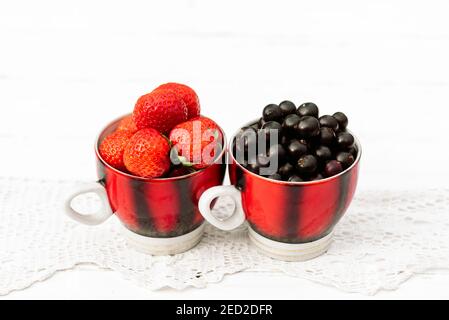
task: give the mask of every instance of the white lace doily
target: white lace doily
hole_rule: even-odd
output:
[[[199,245],[187,253],[174,256],[155,257],[141,254],[129,248],[121,236],[119,222],[114,218],[99,227],[87,227],[71,221],[63,214],[62,206],[67,195],[83,182],[23,180],[25,179],[0,179],[0,295],[28,287],[35,282],[48,278],[57,271],[69,269],[79,264],[88,263],[114,270],[141,286],[154,290],[164,287],[180,289],[190,286],[203,288],[209,283],[218,282],[226,275],[244,271],[277,272],[333,286],[345,291],[373,294],[382,289],[395,289],[404,281],[416,273],[431,272],[449,268],[449,189],[401,192],[374,191],[357,194],[348,212],[336,228],[334,241],[327,254],[306,262],[282,262],[265,257],[258,253],[249,242],[244,228],[231,232],[219,231],[208,225],[203,239]],[[98,204],[96,198],[85,196],[76,203],[87,211],[93,211]]]

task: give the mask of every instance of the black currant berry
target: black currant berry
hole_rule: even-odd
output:
[[[329,146],[332,145],[335,139],[335,134],[333,130],[331,128],[327,127],[322,127],[321,129],[320,127],[319,139],[318,139],[320,144]]]
[[[340,112],[337,112],[333,114],[333,116],[338,122],[340,131],[341,130],[345,130],[348,124],[348,119],[346,115],[344,113]]]
[[[282,114],[281,110],[279,106],[275,104],[268,104],[263,110],[263,119],[266,121],[278,121],[282,118]]]
[[[312,155],[307,155],[300,157],[297,162],[296,168],[300,174],[310,174],[316,171],[318,164],[316,157]]]
[[[252,127],[242,127],[236,136],[236,149],[239,150],[239,149],[243,144],[244,150],[248,150],[249,145],[250,146],[254,147],[254,151],[257,146],[257,131]]]
[[[278,171],[283,177],[287,177],[291,176],[294,172],[294,166],[288,162],[286,163],[280,167]]]
[[[344,132],[343,133],[339,133],[337,137],[337,145],[342,149],[348,149],[353,146],[354,142],[354,138],[350,133]]]
[[[269,129],[282,130],[282,127],[280,123],[276,121],[267,121],[269,122],[265,122],[261,129]]]
[[[257,163],[259,166],[260,167],[268,167],[270,163],[270,158],[267,156],[260,154],[257,157]]]
[[[265,133],[266,141],[270,141],[270,134],[275,134],[278,136],[278,140],[280,138],[282,131],[282,127],[280,123],[275,121],[269,121],[265,123],[259,131],[259,132]]]
[[[291,175],[288,179],[289,182],[303,182],[304,180],[300,177],[297,175]]]
[[[289,143],[290,139],[288,136],[283,135],[281,138],[281,144],[285,146],[286,145]]]
[[[279,104],[279,107],[281,111],[283,117],[287,116],[287,115],[296,113],[296,107],[294,103],[290,101],[286,100]]]
[[[312,144],[311,142],[310,142],[306,139],[299,139],[298,141],[303,144],[307,146],[309,148],[311,148]]]
[[[336,160],[340,162],[342,165],[344,169],[345,169],[351,166],[355,160],[353,155],[351,153],[347,152],[339,152],[336,156]]]
[[[287,151],[290,157],[295,160],[299,159],[302,156],[306,154],[307,154],[308,150],[307,146],[303,143],[302,144],[299,140],[293,139],[295,140],[291,140],[287,146]]]
[[[326,165],[324,170],[324,174],[328,177],[333,176],[343,171],[343,168],[340,162],[336,160],[330,160]]]
[[[326,127],[330,128],[335,131],[337,131],[339,127],[339,124],[337,120],[333,117],[329,115],[324,115],[319,118],[319,122],[321,127]]]
[[[303,117],[302,117],[296,128],[296,132],[300,135],[305,138],[309,138],[317,136],[320,132],[320,126],[319,121],[315,118],[311,116],[305,116]]]
[[[268,154],[269,158],[272,159],[277,158],[278,160],[278,164],[282,164],[286,162],[287,160],[287,153],[284,147],[280,144],[274,144],[269,147]]]
[[[267,177],[270,179],[277,180],[282,180],[282,176],[278,173],[274,173],[276,174],[273,174]]]
[[[310,178],[310,181],[315,181],[319,180],[324,179],[323,175],[319,173],[318,174]]]
[[[349,147],[348,152],[352,154],[355,159],[357,156],[357,150],[354,146],[350,148]]]
[[[254,173],[259,174],[259,168],[260,168],[258,164],[256,163],[248,163],[247,167],[246,168],[250,171]]]
[[[284,132],[290,135],[293,135],[295,132],[297,126],[300,121],[300,117],[298,115],[294,114],[290,114],[285,117],[283,123],[282,122],[282,127],[284,130]]]
[[[306,102],[308,103],[303,103],[303,104],[299,106],[296,112],[299,116],[311,116],[317,118],[318,118],[319,112],[319,110],[315,103],[310,102]]]
[[[332,153],[329,147],[323,145],[316,147],[314,154],[315,152],[315,156],[322,162],[326,161],[331,159],[332,155]]]

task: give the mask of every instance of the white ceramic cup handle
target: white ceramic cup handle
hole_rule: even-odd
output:
[[[108,197],[104,186],[99,183],[91,183],[93,184],[83,186],[78,189],[71,194],[68,198],[65,204],[65,212],[67,216],[80,223],[88,225],[97,225],[102,223],[110,217],[113,213],[109,203]],[[73,209],[71,204],[74,198],[81,195],[88,193],[93,193],[97,194],[100,199],[102,205],[100,209],[96,212],[91,214],[83,214]]]
[[[229,186],[217,186],[210,188],[204,192],[200,198],[199,203],[199,209],[204,218],[210,223],[219,229],[227,231],[232,230],[242,225],[245,220],[245,215],[242,207],[241,200],[241,196],[240,191],[235,188],[235,187],[231,185]],[[222,196],[229,196],[233,199],[235,204],[234,211],[228,219],[222,220],[219,219],[212,214],[210,206],[213,200]]]

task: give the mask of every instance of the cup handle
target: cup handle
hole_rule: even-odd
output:
[[[83,224],[88,225],[97,225],[102,223],[108,219],[113,213],[113,212],[110,206],[106,190],[105,190],[104,186],[97,182],[82,186],[77,190],[72,193],[68,198],[65,203],[65,212],[67,216],[76,221]],[[90,214],[83,214],[73,209],[71,204],[74,198],[87,193],[93,193],[97,194],[101,201],[102,206],[97,212]]]
[[[235,187],[231,185],[229,186],[217,186],[207,189],[201,196],[198,204],[200,212],[203,216],[209,223],[222,230],[229,231],[234,229],[238,227],[244,223],[245,219],[245,215],[242,207],[241,200],[241,196],[240,191],[235,188]],[[234,211],[231,216],[224,220],[220,220],[212,214],[210,206],[213,200],[222,196],[230,196],[233,200],[235,204]]]

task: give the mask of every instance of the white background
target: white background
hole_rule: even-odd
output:
[[[359,189],[397,189],[447,186],[449,171],[448,131],[449,127],[449,2],[445,1],[251,1],[73,1],[2,1],[0,6],[0,175],[57,179],[95,180],[93,141],[99,130],[111,120],[131,111],[137,98],[162,83],[172,81],[185,83],[193,87],[200,96],[203,113],[215,119],[230,136],[242,123],[260,116],[261,109],[268,103],[289,99],[297,103],[315,101],[324,113],[343,111],[350,117],[350,128],[363,143],[363,155]],[[169,290],[150,292],[136,287],[110,272],[85,267],[72,271],[60,273],[51,279],[24,291],[11,294],[7,298],[341,298],[364,298],[301,280],[276,275],[242,274],[227,277],[223,282],[201,290],[191,289],[180,292]],[[382,292],[375,298],[449,298],[449,275],[416,277],[394,292]]]

